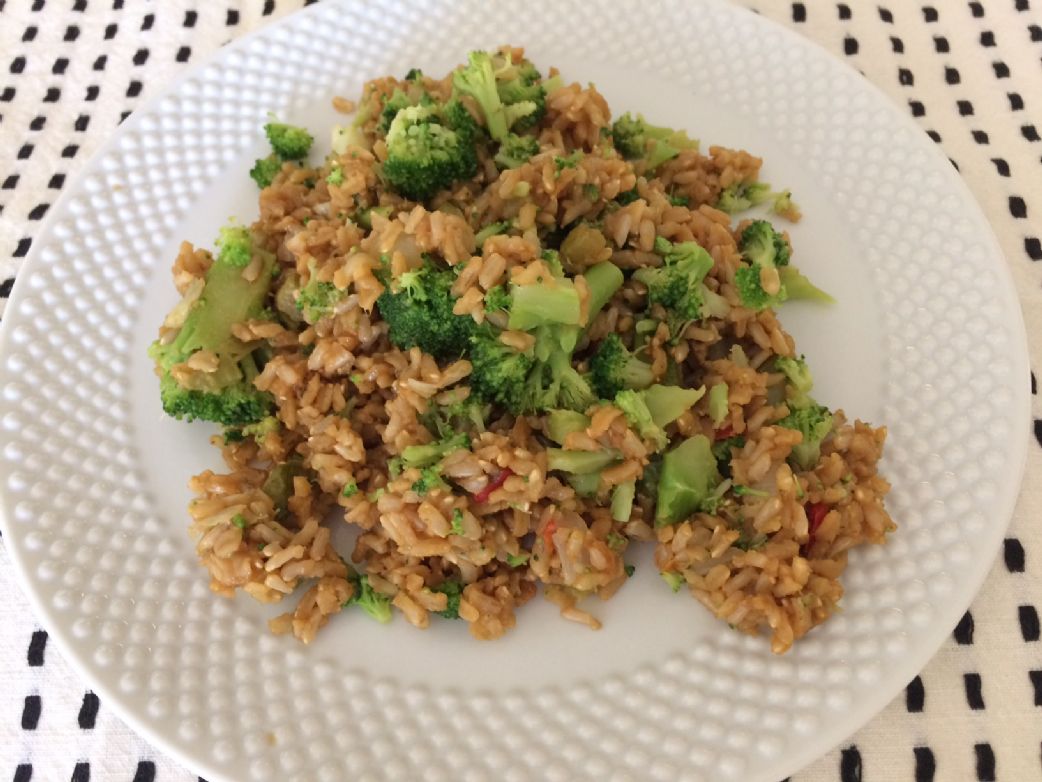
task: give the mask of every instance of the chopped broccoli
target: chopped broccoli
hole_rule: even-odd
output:
[[[457,358],[466,352],[474,327],[474,321],[469,315],[459,316],[453,314],[454,299],[451,288],[456,278],[451,270],[437,267],[431,260],[419,269],[403,274],[397,281],[397,291],[394,282],[382,293],[377,302],[380,315],[389,324],[389,336],[392,343],[404,350],[417,347],[439,360]]]
[[[788,243],[782,234],[775,230],[771,223],[765,220],[757,220],[750,223],[742,232],[739,243],[739,248],[743,257],[752,264],[780,267],[786,266],[790,263],[791,251]]]
[[[682,206],[686,207],[690,205],[690,197],[679,195],[669,195],[668,199],[671,205],[676,206]]]
[[[379,133],[386,135],[398,112],[415,104],[406,93],[399,89],[396,89],[384,102],[376,128]]]
[[[799,394],[804,395],[811,391],[813,384],[812,376],[803,356],[797,358],[777,356],[774,361],[775,368],[784,374],[788,381]]]
[[[787,266],[791,257],[789,247],[783,236],[777,232],[769,222],[761,220],[752,223],[744,230],[739,242],[739,247],[744,258],[749,261],[750,265],[740,267],[735,273],[735,282],[741,300],[744,305],[758,311],[783,302],[789,297],[786,286],[781,284],[777,293],[772,295],[765,291],[761,282],[761,271],[766,268],[777,268]]]
[[[512,302],[512,297],[504,285],[497,285],[485,293],[485,312],[488,313],[509,309]]]
[[[621,270],[613,263],[609,261],[604,261],[586,269],[582,275],[586,283],[589,292],[587,325],[593,322],[594,318],[611,299],[624,282],[624,276]]]
[[[617,333],[612,332],[600,344],[590,360],[591,382],[600,397],[606,399],[613,399],[618,392],[624,389],[643,389],[653,382],[654,376],[650,365],[634,356],[623,344]]]
[[[460,602],[464,587],[460,581],[455,579],[448,579],[437,586],[432,588],[433,592],[441,593],[447,595],[447,608],[436,613],[446,619],[458,619]]]
[[[453,74],[453,85],[455,90],[474,99],[483,113],[489,134],[494,140],[501,142],[506,139],[510,126],[504,106],[499,94],[491,55],[486,52],[476,51],[470,53],[468,64],[457,69]],[[532,104],[530,113],[535,111],[536,106]]]
[[[728,416],[729,398],[729,389],[726,383],[720,381],[709,388],[707,403],[709,416],[713,423],[717,426],[725,420]]]
[[[310,324],[316,323],[323,318],[331,314],[336,304],[345,294],[341,291],[331,282],[318,281],[314,268],[312,268],[311,275],[307,283],[298,291],[296,301],[296,308],[303,314],[306,321]]]
[[[634,202],[640,198],[640,196],[636,187],[635,187],[630,190],[621,192],[614,201],[621,206],[624,206]]]
[[[590,418],[582,413],[570,410],[558,410],[549,410],[546,419],[546,431],[549,438],[558,444],[563,445],[568,435],[574,432],[583,431],[589,426]]]
[[[721,479],[709,440],[704,435],[695,435],[687,439],[664,455],[658,483],[655,517],[655,526],[664,526],[682,521],[701,508]]]
[[[705,393],[704,385],[697,388],[685,388],[677,386],[658,384],[654,384],[642,392],[654,423],[660,427],[664,427],[678,418],[699,400]]]
[[[608,533],[606,537],[606,541],[609,547],[614,551],[619,552],[626,548],[627,544],[627,538],[619,533],[613,531]]]
[[[788,300],[810,300],[828,304],[835,303],[835,299],[829,294],[811,283],[808,278],[792,265],[779,269],[779,274],[782,284],[786,290]]]
[[[367,576],[355,574],[348,578],[354,586],[354,595],[344,603],[344,607],[351,605],[357,605],[372,618],[383,624],[388,623],[392,617],[390,597],[375,591],[370,584]]]
[[[541,76],[532,63],[526,60],[518,64],[498,56],[494,61],[498,93],[511,126],[522,130],[530,128],[537,124],[545,114],[546,106],[546,91],[540,82]]]
[[[785,190],[775,194],[771,209],[774,213],[786,218],[794,221],[799,219],[800,215],[800,208],[792,199],[792,195],[790,190]]]
[[[620,522],[628,522],[632,514],[634,500],[635,496],[636,484],[633,479],[617,485],[613,491],[611,503],[611,513],[614,520]]]
[[[244,437],[249,436],[259,441],[264,439],[270,433],[277,432],[280,426],[279,420],[274,415],[270,415],[263,418],[258,422],[242,427],[241,432]]]
[[[517,168],[527,162],[531,157],[539,152],[540,147],[537,139],[533,136],[523,136],[510,133],[502,142],[494,158],[495,162],[500,169],[510,169]]]
[[[554,156],[554,163],[556,171],[559,172],[567,168],[576,168],[584,156],[582,150],[576,150],[568,155],[563,157],[559,156]]]
[[[433,465],[449,454],[457,450],[469,448],[471,444],[470,437],[465,433],[460,433],[437,442],[421,445],[411,445],[404,448],[401,455],[405,467],[425,468]]]
[[[472,364],[471,385],[475,394],[490,402],[496,402],[514,413],[531,408],[527,388],[529,375],[535,363],[533,356],[518,351],[506,345],[498,339],[498,333],[491,329],[482,329],[472,336],[470,359]]]
[[[449,487],[441,476],[440,471],[437,465],[432,465],[427,467],[422,468],[420,476],[411,486],[412,491],[422,496],[436,489],[445,489]]]
[[[674,593],[679,592],[680,588],[684,585],[685,580],[682,574],[674,571],[661,571],[660,574],[662,578]]]
[[[751,487],[739,484],[733,486],[733,493],[738,496],[750,496],[765,497],[770,496],[768,492],[763,490],[755,489]]]
[[[247,228],[239,226],[227,226],[220,229],[219,236],[216,243],[219,251],[217,260],[221,263],[242,269],[250,264],[253,254],[252,239]]]
[[[259,421],[273,409],[273,398],[253,387],[253,379],[259,373],[252,346],[237,339],[231,332],[232,325],[262,315],[275,261],[272,254],[241,245],[250,240],[244,229],[227,229],[222,234],[223,248],[207,272],[201,294],[191,305],[182,326],[172,340],[166,343],[155,341],[148,350],[160,379],[161,402],[166,413],[176,418],[203,419],[234,427],[241,427]],[[197,351],[207,351],[215,355],[218,363],[215,372],[193,372],[184,386],[170,373],[174,366],[186,362]],[[242,260],[256,254],[264,266],[254,280],[248,281],[242,275]]]
[[[327,184],[337,186],[342,185],[344,180],[343,169],[339,166],[335,166],[326,177]]]
[[[546,452],[547,458],[547,469],[581,475],[596,473],[617,461],[620,457],[619,453],[613,450],[591,451],[579,451],[554,448],[547,448]]]
[[[557,280],[550,284],[546,282],[512,286],[511,293],[512,302],[509,313],[508,325],[509,329],[528,330],[551,324],[578,325],[580,318],[580,300],[578,292],[570,280]]]
[[[235,514],[232,518],[231,523],[240,529],[244,530],[247,527],[248,523],[245,517],[241,514]]]
[[[512,554],[508,554],[506,558],[507,564],[512,567],[519,567],[524,565],[527,563],[531,556],[529,552],[522,552],[516,555]]]
[[[359,488],[356,482],[352,482],[345,485],[342,490],[341,495],[345,498],[349,498],[354,496],[359,493]]]
[[[450,521],[451,533],[458,536],[462,536],[464,532],[463,524],[464,520],[463,511],[459,508],[455,508]]]
[[[780,426],[800,431],[803,437],[803,441],[793,447],[791,457],[798,467],[803,470],[812,469],[819,460],[821,443],[832,430],[833,417],[827,408],[806,397],[800,407],[790,401],[790,414],[776,423]]]
[[[658,268],[644,267],[637,270],[633,277],[648,286],[648,305],[660,304],[666,311],[671,334],[677,338],[686,324],[703,316],[704,289],[703,280],[713,266],[713,259],[706,250],[693,241],[673,244],[659,236],[655,243],[655,250],[664,257],[664,265]]]
[[[423,76],[422,70],[414,67],[409,69],[403,79],[405,81],[419,82],[422,80]]]
[[[398,111],[386,134],[387,158],[383,165],[383,173],[392,186],[405,197],[415,200],[424,200],[459,180],[470,178],[477,171],[477,160],[473,143],[467,134],[453,129],[439,117],[435,108],[427,106],[411,106]]]
[[[257,159],[249,174],[259,187],[263,189],[269,186],[282,167],[282,160],[273,154],[263,158]]]
[[[662,451],[668,444],[668,438],[662,427],[655,423],[643,392],[631,390],[622,390],[615,396],[614,405],[622,410],[631,426],[641,438],[652,443],[655,451]]]
[[[600,471],[588,473],[566,473],[565,478],[567,482],[572,488],[578,496],[591,498],[597,496],[600,486]]]
[[[437,438],[445,440],[469,433],[479,433],[485,431],[488,412],[487,406],[472,396],[450,404],[429,404],[427,411],[418,416],[422,424]],[[464,447],[470,447],[468,442]]]
[[[718,197],[716,208],[729,214],[735,214],[765,202],[773,196],[769,184],[757,182],[739,182],[723,190]]]
[[[639,114],[635,119],[630,113],[626,113],[613,123],[612,134],[615,146],[624,157],[631,160],[644,158],[648,170],[653,170],[668,160],[675,157],[684,149],[697,149],[698,142],[689,138],[684,131],[676,131],[670,128],[651,125]]]
[[[274,152],[284,160],[300,160],[306,157],[313,142],[313,137],[303,128],[283,123],[268,123],[263,128]]]
[[[475,246],[480,250],[488,238],[505,233],[511,227],[511,223],[508,219],[503,221],[491,223],[485,226],[474,235]]]
[[[297,457],[288,461],[275,465],[268,474],[261,490],[271,498],[275,506],[277,515],[281,517],[286,513],[289,497],[293,495],[294,479],[298,477],[306,476],[307,472],[302,463]]]
[[[626,564],[623,568],[625,574],[627,578],[632,577],[635,572],[635,566],[630,564]]]

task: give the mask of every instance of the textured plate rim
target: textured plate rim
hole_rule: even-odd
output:
[[[1014,512],[1026,467],[1029,441],[1030,397],[1027,385],[1029,366],[1027,334],[1017,291],[1006,259],[994,231],[969,187],[937,145],[926,142],[925,133],[911,117],[900,111],[889,96],[850,65],[817,43],[774,21],[725,0],[701,0],[748,17],[751,23],[769,27],[786,39],[787,45],[813,50],[815,56],[858,76],[861,86],[890,109],[890,118],[913,132],[915,145],[931,157],[931,166],[943,172],[962,205],[972,206],[988,229],[982,238],[1000,285],[990,298],[1008,305],[1006,319],[1014,338],[1011,376],[1022,381],[1013,387],[1015,407],[1024,425],[1020,435],[1012,435],[1008,450],[1015,466],[1006,482],[1007,491],[994,502],[1000,509],[986,545],[977,546],[976,568],[954,588],[959,597],[938,605],[931,623],[917,633],[918,647],[930,653],[909,654],[889,670],[882,683],[851,707],[862,715],[851,728],[830,729],[827,725],[816,733],[830,736],[826,750],[823,742],[807,742],[808,749],[789,751],[771,774],[783,777],[793,774],[844,741],[878,714],[900,691],[902,687],[932,659],[977,594],[989,574]],[[85,661],[81,659],[66,623],[38,597],[19,545],[10,543],[21,539],[6,513],[6,489],[0,484],[0,523],[16,578],[40,622],[48,629],[60,653],[85,683],[89,683],[120,719],[172,759],[216,782],[230,778],[210,765],[207,758],[191,756],[133,711],[117,690],[95,679]],[[95,152],[76,177],[83,180],[114,147],[167,97],[176,93],[186,83],[280,25],[299,24],[304,17],[317,14],[330,3],[296,11],[233,40],[178,75],[167,86],[135,111]],[[0,331],[0,356],[6,350],[18,317],[18,304],[27,286],[24,279],[40,265],[41,246],[73,194],[70,187],[63,192],[39,228],[36,241],[24,261],[11,294]],[[344,5],[356,0],[340,0]]]

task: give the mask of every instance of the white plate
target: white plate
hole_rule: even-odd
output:
[[[627,779],[776,781],[828,750],[878,711],[927,661],[969,603],[989,567],[1013,507],[1026,452],[1028,394],[1025,334],[1014,292],[990,229],[953,168],[917,128],[858,75],[807,42],[752,14],[717,2],[595,5],[583,0],[526,4],[401,2],[325,2],[235,43],[130,119],[54,209],[26,264],[5,317],[0,361],[0,468],[6,543],[39,616],[72,663],[112,707],[157,745],[212,780],[473,779],[534,780]],[[423,634],[399,619],[385,629],[356,612],[336,618],[310,649],[266,633],[266,607],[212,596],[186,533],[187,476],[216,461],[203,425],[187,426],[163,418],[145,348],[174,297],[168,269],[182,237],[208,245],[228,215],[255,215],[256,190],[245,171],[264,147],[259,130],[267,112],[326,131],[331,95],[356,96],[365,79],[417,66],[439,75],[469,50],[505,42],[527,46],[538,66],[558,65],[567,77],[595,81],[615,111],[640,110],[655,122],[686,127],[705,142],[746,148],[766,157],[765,179],[792,188],[807,217],[791,231],[800,267],[840,300],[831,310],[788,304],[781,317],[811,361],[823,401],[890,428],[884,468],[895,487],[887,504],[901,527],[886,547],[858,550],[850,560],[843,611],[781,658],[771,657],[767,642],[733,633],[691,600],[665,589],[645,553],[632,582],[599,612],[606,625],[599,634],[560,620],[549,604],[526,606],[515,631],[493,644],[473,642],[461,623],[442,622]]]

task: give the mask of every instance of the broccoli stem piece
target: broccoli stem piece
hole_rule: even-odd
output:
[[[469,54],[468,65],[453,72],[453,86],[458,92],[471,97],[476,101],[484,116],[489,134],[494,140],[501,142],[506,139],[509,129],[505,112],[497,89],[491,56],[486,52],[476,51]]]
[[[587,326],[593,321],[596,316],[611,299],[617,290],[622,286],[624,279],[622,271],[613,263],[605,261],[586,269],[583,275],[589,291]]]
[[[694,389],[656,384],[645,389],[643,393],[648,409],[655,424],[660,427],[664,427],[678,418],[699,400],[705,393],[705,386]]]
[[[655,526],[664,526],[682,521],[698,510],[709,497],[713,489],[721,480],[708,438],[703,435],[695,435],[687,439],[664,455],[658,483],[655,518]]]
[[[782,284],[787,292],[789,300],[807,300],[830,304],[834,304],[836,300],[828,293],[814,285],[795,266],[787,266],[778,270]]]
[[[459,449],[470,447],[470,437],[465,433],[460,433],[440,441],[423,445],[412,445],[405,447],[402,451],[403,464],[407,467],[425,468],[432,465],[439,461],[450,453]]]
[[[635,496],[636,486],[636,482],[632,480],[620,484],[616,486],[612,494],[611,509],[612,518],[616,521],[621,522],[628,522],[632,514],[632,510]]]
[[[626,349],[618,335],[613,332],[601,342],[590,360],[591,379],[594,387],[601,398],[612,399],[623,389],[642,389],[650,385],[654,379],[654,374],[650,365],[633,355]]]
[[[588,473],[567,473],[564,478],[567,482],[579,496],[589,498],[595,497],[599,492],[601,474],[600,471]]]
[[[570,410],[557,409],[549,411],[546,419],[547,427],[547,436],[556,443],[563,445],[568,435],[577,431],[585,431],[590,422],[589,417],[582,413]]]
[[[620,457],[619,453],[613,450],[595,451],[577,451],[554,448],[546,449],[547,457],[547,468],[551,470],[580,474],[598,472],[617,461]]]
[[[507,324],[510,329],[530,330],[538,326],[551,324],[578,325],[580,316],[580,303],[578,293],[570,282],[558,281],[553,286],[542,282],[512,287],[512,304]]]
[[[709,416],[715,425],[718,425],[726,419],[728,414],[729,401],[729,390],[727,384],[723,382],[715,383],[709,390],[707,403]]]

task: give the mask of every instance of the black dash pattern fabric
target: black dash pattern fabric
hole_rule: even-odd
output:
[[[1042,370],[1042,0],[856,0],[852,2],[744,0],[740,3],[807,36],[861,72],[915,120],[963,176],[996,231],[1018,289],[1027,322],[1034,370]],[[24,258],[62,190],[125,118],[184,69],[236,37],[308,4],[310,0],[0,0],[0,319]],[[791,782],[976,782],[1042,780],[1042,652],[1039,611],[1042,600],[1042,542],[1037,529],[1042,510],[1042,406],[1033,373],[1032,441],[1025,483],[1010,531],[985,587],[936,657],[876,719],[826,756],[791,777]],[[199,777],[156,751],[118,720],[54,650],[13,580],[0,540],[0,781],[195,782]]]

